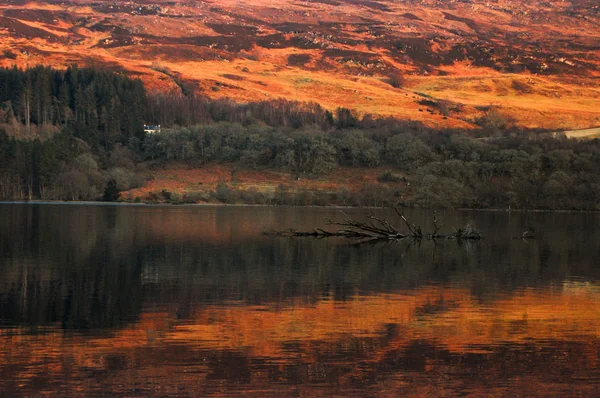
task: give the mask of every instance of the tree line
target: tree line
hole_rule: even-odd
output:
[[[359,193],[345,192],[342,204],[334,192],[319,204],[391,205],[398,204],[444,207],[580,209],[600,210],[600,141],[578,141],[546,132],[501,128],[498,122],[484,124],[478,131],[432,130],[419,123],[365,116],[360,118],[346,108],[331,113],[317,105],[280,100],[239,105],[229,100],[210,100],[191,92],[186,95],[146,93],[140,81],[120,74],[101,70],[69,68],[65,72],[37,66],[30,70],[0,69],[0,110],[6,119],[0,125],[0,199],[49,199],[88,200],[119,197],[116,192],[143,185],[149,170],[174,162],[197,167],[213,162],[232,163],[241,168],[287,170],[300,179],[333,172],[339,167],[353,167],[358,170],[377,167],[386,169],[375,186],[366,187]],[[15,128],[28,129],[44,125],[50,126],[57,131],[45,139],[23,139],[14,134]],[[143,135],[143,122],[162,124],[163,133]],[[270,203],[287,203],[284,199]]]
[[[316,128],[283,131],[277,128],[261,125],[244,126],[238,123],[222,123],[175,129],[166,134],[149,136],[144,140],[142,152],[143,159],[161,162],[175,161],[197,167],[210,162],[236,163],[241,167],[252,169],[274,168],[291,171],[299,178],[333,172],[339,167],[355,167],[358,171],[374,167],[389,169],[380,176],[378,186],[368,187],[363,194],[373,196],[370,200],[349,200],[343,204],[380,205],[404,204],[431,207],[507,208],[522,209],[599,209],[600,192],[600,141],[579,141],[548,133],[515,131],[492,137],[481,138],[469,133],[458,131],[436,131],[419,128],[383,129],[340,129],[326,131]]]
[[[23,70],[16,68],[0,68],[0,125],[17,137],[21,133],[26,136],[34,130],[67,130],[75,137],[82,139],[94,149],[110,150],[117,144],[127,144],[132,137],[142,138],[146,106],[146,92],[140,79],[132,79],[120,74],[101,69],[71,67],[62,72],[42,65],[34,68]]]

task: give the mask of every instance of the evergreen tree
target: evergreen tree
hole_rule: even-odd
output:
[[[118,190],[117,185],[117,181],[114,179],[110,179],[107,183],[102,197],[103,201],[108,202],[113,202],[117,201],[120,197],[120,193]]]

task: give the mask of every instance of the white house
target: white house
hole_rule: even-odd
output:
[[[161,126],[159,125],[144,125],[144,132],[148,134],[153,134],[160,133],[161,131]]]

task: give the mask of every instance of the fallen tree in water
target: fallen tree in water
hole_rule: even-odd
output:
[[[339,227],[336,231],[328,231],[320,228],[316,228],[311,231],[297,231],[294,229],[290,229],[282,231],[268,231],[264,234],[275,236],[298,237],[315,237],[319,238],[338,237],[353,239],[376,240],[399,240],[410,238],[415,240],[428,239],[432,240],[441,239],[472,240],[479,240],[485,237],[474,226],[470,221],[466,226],[454,230],[454,234],[441,234],[439,232],[443,225],[439,223],[436,212],[434,212],[433,223],[433,228],[431,232],[424,232],[422,227],[410,222],[396,207],[395,212],[406,227],[408,231],[402,232],[389,221],[385,219],[369,215],[366,221],[361,221],[354,219],[343,212],[345,220],[338,222],[328,221],[327,225]]]

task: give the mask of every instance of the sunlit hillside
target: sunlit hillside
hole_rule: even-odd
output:
[[[241,102],[279,98],[317,102],[331,110],[342,105],[363,114],[387,115],[422,121],[432,127],[472,127],[489,107],[497,107],[500,113],[520,126],[530,127],[578,129],[600,126],[600,30],[600,6],[593,0],[563,1],[475,0],[467,2],[428,0],[417,1],[325,0],[300,1],[286,0],[228,0],[213,2],[136,1],[132,2],[86,1],[42,2],[13,0],[0,4],[0,64],[21,66],[86,64],[124,70],[141,78],[149,89],[176,92],[191,85],[212,98],[229,97]]]

